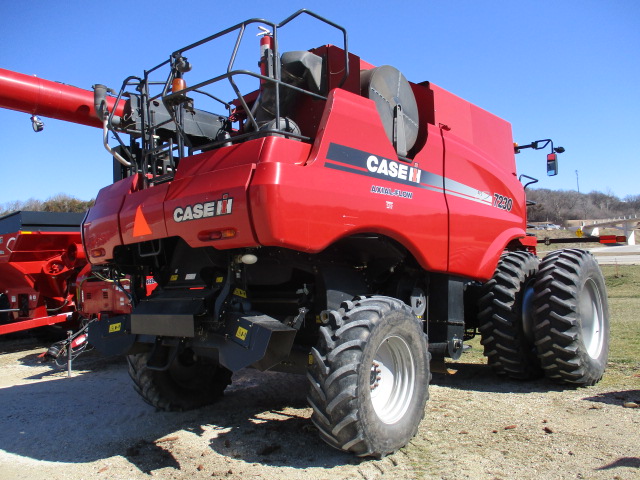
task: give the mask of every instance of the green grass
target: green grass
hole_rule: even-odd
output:
[[[608,368],[602,383],[609,384],[622,383],[637,387],[640,386],[640,266],[622,265],[607,265],[602,267],[607,286],[609,302],[611,333],[609,361]]]

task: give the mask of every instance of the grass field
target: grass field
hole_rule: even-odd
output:
[[[623,382],[640,387],[640,266],[614,265],[601,266],[607,283],[611,321],[611,337],[609,361],[609,366],[603,382]]]

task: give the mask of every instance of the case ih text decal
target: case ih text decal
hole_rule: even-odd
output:
[[[224,194],[221,199],[214,201],[203,203],[197,203],[192,205],[188,205],[184,207],[177,207],[174,209],[173,216],[174,221],[178,223],[193,220],[217,216],[227,215],[232,213],[233,198],[229,198],[229,194]]]
[[[423,189],[443,193],[490,206],[495,206],[502,209],[511,210],[512,201],[496,204],[491,194],[439,175],[420,169],[417,163],[411,165],[378,157],[370,153],[338,144],[332,143],[329,147],[324,165],[325,167],[356,174],[372,177]],[[374,185],[371,188],[371,193],[381,194],[410,199],[413,197],[413,192]]]

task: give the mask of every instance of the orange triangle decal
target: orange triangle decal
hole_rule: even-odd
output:
[[[143,214],[141,204],[137,208],[134,221],[133,230],[133,237],[137,237],[147,235],[152,233],[147,221]]]

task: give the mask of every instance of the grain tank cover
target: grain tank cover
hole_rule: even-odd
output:
[[[418,136],[419,120],[417,104],[411,86],[402,73],[392,66],[386,65],[361,72],[361,91],[362,95],[374,101],[388,137],[396,149],[398,155],[405,156],[414,145]]]

